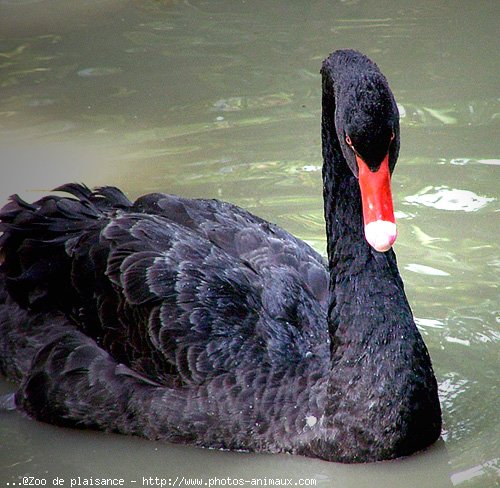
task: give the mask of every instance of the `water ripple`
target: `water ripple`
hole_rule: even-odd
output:
[[[424,265],[411,263],[405,266],[406,270],[420,274],[426,275],[437,276],[449,276],[449,273],[439,269]]]
[[[435,187],[429,185],[414,195],[407,196],[403,199],[408,203],[416,205],[421,205],[441,210],[461,211],[470,212],[476,211],[484,207],[489,203],[495,200],[495,198],[482,196],[478,195],[472,191],[459,189],[451,189],[445,186]]]

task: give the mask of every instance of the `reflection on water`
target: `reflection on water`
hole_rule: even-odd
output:
[[[131,480],[141,476],[209,476],[314,478],[320,486],[432,486],[484,487],[498,484],[499,467],[497,370],[499,333],[498,278],[500,269],[498,225],[498,47],[496,41],[498,5],[495,1],[413,3],[385,2],[383,14],[377,2],[228,1],[37,0],[17,1],[0,0],[0,201],[16,191],[30,200],[67,181],[84,181],[90,185],[116,184],[133,197],[146,192],[165,191],[192,197],[213,197],[229,200],[283,226],[325,254],[325,241],[322,209],[319,68],[322,59],[335,48],[353,46],[374,58],[388,77],[398,99],[402,130],[402,151],[393,184],[400,233],[396,248],[401,270],[418,325],[430,350],[440,385],[445,424],[444,443],[406,460],[365,466],[344,466],[296,457],[223,453],[88,432],[77,432],[36,423],[17,414],[0,412],[0,481],[17,482],[21,474],[63,478],[117,475]]]
[[[423,189],[415,195],[411,195],[404,198],[405,201],[414,204],[427,206],[442,210],[460,211],[471,212],[476,211],[482,208],[490,202],[496,200],[491,197],[486,197],[477,195],[473,192],[467,190],[455,189],[451,189],[444,186],[438,187],[429,186]]]
[[[404,267],[409,271],[426,275],[443,276],[449,276],[449,273],[446,272],[432,267],[419,264],[411,263]]]
[[[460,102],[459,106],[455,101],[450,101],[449,106],[423,107],[416,106],[409,103],[404,105],[398,104],[399,111],[402,125],[432,127],[436,127],[442,125],[467,126],[473,126],[489,125],[497,119],[500,111],[500,101],[497,97],[489,100],[467,101]]]

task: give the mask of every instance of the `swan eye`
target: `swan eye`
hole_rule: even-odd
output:
[[[349,135],[346,134],[345,139],[347,144],[352,148],[353,145],[351,140],[349,136]]]

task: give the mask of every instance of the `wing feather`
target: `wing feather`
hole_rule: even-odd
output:
[[[323,258],[306,244],[279,228],[233,205],[213,200],[189,200],[162,194],[147,195],[132,203],[116,188],[102,188],[94,192],[80,185],[67,185],[58,190],[69,192],[73,198],[50,196],[30,205],[15,197],[2,212],[0,229],[6,232],[1,238],[10,263],[6,273],[14,296],[22,306],[54,307],[65,312],[77,328],[137,375],[162,384],[202,384],[228,371],[251,369],[256,365],[285,365],[300,361],[309,354],[327,355],[326,299],[328,287],[328,276]],[[85,362],[86,348],[74,350],[65,367],[76,370]],[[60,364],[52,358],[50,364]]]

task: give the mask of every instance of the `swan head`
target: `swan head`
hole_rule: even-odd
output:
[[[348,167],[359,182],[362,204],[364,232],[366,240],[376,251],[385,252],[391,248],[397,237],[396,221],[394,215],[391,187],[391,176],[395,166],[399,151],[399,114],[394,97],[385,78],[374,63],[364,56],[354,51],[346,50],[333,55],[333,71],[335,75],[335,129],[341,149]]]

